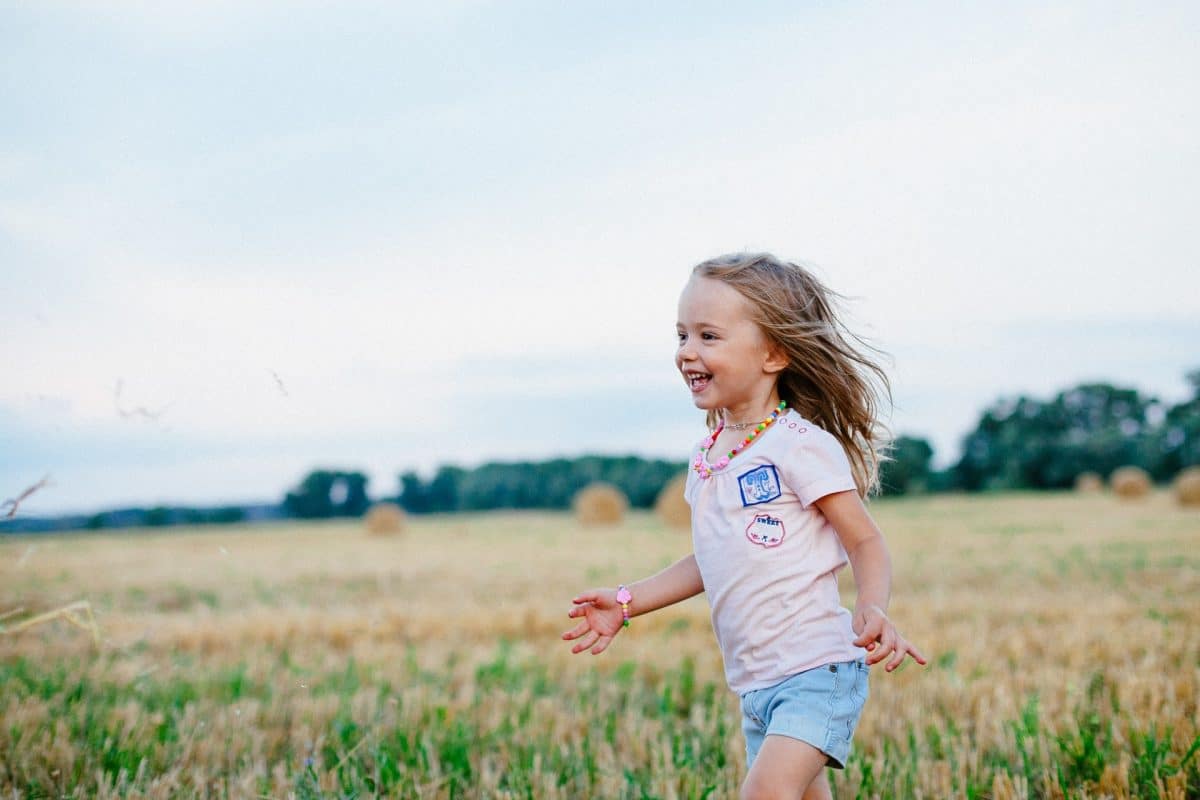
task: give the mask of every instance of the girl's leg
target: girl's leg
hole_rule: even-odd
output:
[[[832,800],[832,794],[831,787],[828,780],[828,769],[821,769],[817,776],[810,784],[803,796],[803,800]]]
[[[782,735],[767,735],[741,789],[741,800],[829,800],[831,796],[828,783],[824,774],[827,758],[821,751],[804,742]]]

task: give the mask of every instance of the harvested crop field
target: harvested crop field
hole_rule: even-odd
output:
[[[645,512],[632,512],[618,526],[584,527],[570,514],[501,514],[411,517],[397,536],[371,536],[359,522],[0,538],[0,720],[0,794],[4,797],[177,797],[686,798],[735,796],[745,763],[736,698],[726,689],[703,597],[640,619],[601,657],[571,656],[560,638],[572,594],[587,587],[629,581],[667,565],[690,548],[689,535]],[[897,574],[891,616],[931,658],[930,665],[871,675],[871,695],[847,770],[831,774],[836,796],[845,798],[1200,797],[1200,510],[1179,507],[1166,492],[1125,503],[1109,495],[1062,493],[879,500],[872,506],[892,549]],[[20,621],[77,601],[90,604],[101,639],[59,617],[16,632]],[[844,597],[854,598],[848,569]]]

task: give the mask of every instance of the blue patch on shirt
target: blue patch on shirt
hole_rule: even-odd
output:
[[[768,502],[781,496],[780,482],[775,467],[771,465],[764,465],[740,475],[738,479],[741,496],[744,507]]]

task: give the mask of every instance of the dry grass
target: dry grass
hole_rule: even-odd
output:
[[[0,613],[0,635],[14,636],[38,626],[61,620],[90,634],[94,645],[98,648],[100,644],[100,630],[96,623],[90,603],[86,601],[76,601],[67,605],[25,618],[21,618],[25,611],[22,606]],[[15,617],[19,621],[12,621]]]
[[[635,512],[601,537],[564,514],[503,514],[415,518],[399,540],[368,536],[357,522],[54,537],[0,540],[0,611],[22,605],[33,615],[84,597],[92,605],[104,637],[97,653],[88,636],[68,625],[46,624],[0,640],[0,791],[3,796],[264,796],[547,797],[732,796],[745,768],[735,699],[726,691],[703,597],[640,619],[603,657],[570,656],[560,638],[572,594],[591,585],[615,585],[666,566],[687,546],[655,516]],[[1179,508],[1166,491],[1137,504],[1074,494],[942,497],[876,502],[874,510],[892,548],[897,573],[891,615],[931,657],[931,666],[871,675],[872,693],[847,771],[833,776],[840,797],[1136,797],[1156,784],[1164,797],[1196,797],[1185,758],[1200,729],[1200,513]]]

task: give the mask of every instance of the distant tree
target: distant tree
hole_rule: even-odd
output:
[[[209,512],[207,521],[216,524],[232,524],[240,522],[245,519],[245,511],[241,507],[235,506],[226,506],[213,509]]]
[[[464,469],[454,466],[442,466],[437,471],[426,490],[426,495],[430,509],[444,512],[457,511],[460,507],[461,484],[466,473]]]
[[[365,511],[369,503],[366,490],[368,479],[363,473],[322,470],[314,470],[307,475],[296,489],[287,493],[283,505],[288,516],[303,518],[326,518],[338,516],[359,516]]]
[[[1157,461],[1152,471],[1158,479],[1169,479],[1181,470],[1191,466],[1200,465],[1200,368],[1188,373],[1186,378],[1192,389],[1192,397],[1166,410],[1162,423],[1159,427],[1155,439]]]
[[[880,472],[881,491],[885,495],[898,495],[929,490],[933,448],[926,439],[909,436],[899,436],[893,442],[888,460],[881,465]]]
[[[335,499],[339,492],[342,497],[340,504],[335,503],[335,516],[363,516],[371,503],[367,494],[367,485],[369,480],[366,475],[360,472],[345,472],[338,475],[339,484],[335,484]]]
[[[927,488],[930,493],[938,493],[959,490],[963,488],[959,482],[958,475],[953,465],[947,468],[939,470],[931,470],[927,479]]]
[[[284,502],[284,506],[289,516],[304,518],[326,518],[332,516],[333,506],[331,495],[335,478],[335,473],[323,470],[309,472],[295,490],[287,493]]]
[[[407,511],[411,513],[424,513],[430,511],[430,502],[428,489],[415,471],[407,471],[400,476],[400,489],[398,499],[399,504]]]
[[[1065,488],[1072,485],[1077,474],[1090,470],[1105,475],[1122,465],[1146,466],[1151,459],[1149,415],[1157,401],[1141,395],[1137,390],[1102,384],[1083,384],[1058,394],[1050,402],[1024,396],[1011,400],[1002,398],[984,412],[974,431],[965,438],[962,457],[955,468],[958,484],[969,490],[1000,488]]]
[[[555,459],[539,462],[490,462],[469,470],[451,466],[442,466],[427,484],[413,471],[400,475],[400,504],[410,512],[507,509],[567,509],[578,491],[590,483],[602,481],[614,484],[624,492],[634,507],[648,508],[652,505],[663,485],[686,467],[685,463],[645,459],[635,456],[586,456],[574,459]]]
[[[534,466],[528,462],[511,463],[487,463],[473,470],[464,477],[461,492],[461,507],[465,510],[483,510],[545,507],[540,501],[547,499],[538,495],[536,478],[533,474]]]
[[[172,520],[172,514],[171,509],[161,506],[157,506],[146,510],[143,515],[141,524],[152,527],[163,527],[171,524]]]

